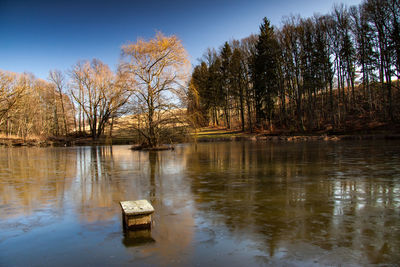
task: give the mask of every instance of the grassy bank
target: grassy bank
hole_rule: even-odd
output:
[[[378,127],[371,128],[355,129],[348,131],[333,131],[329,130],[325,131],[301,133],[279,132],[269,132],[267,131],[263,132],[251,133],[225,129],[221,128],[211,128],[209,127],[200,129],[197,133],[193,133],[193,138],[198,142],[228,141],[249,140],[256,141],[256,140],[279,141],[315,141],[319,140],[328,141],[351,140],[367,140],[390,139],[400,139],[400,128],[395,126],[385,127],[381,125]]]

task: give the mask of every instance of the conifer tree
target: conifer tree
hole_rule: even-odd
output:
[[[231,128],[230,121],[230,101],[231,91],[232,79],[230,69],[231,62],[232,52],[230,45],[226,41],[220,53],[221,63],[221,67],[222,83],[224,103],[223,107],[225,116],[226,123],[226,127],[229,129]]]
[[[256,52],[252,68],[253,80],[255,95],[256,121],[257,127],[262,128],[263,126],[263,120],[268,119],[269,125],[271,128],[272,114],[274,106],[274,99],[276,96],[279,89],[278,85],[279,81],[278,71],[279,65],[278,59],[279,51],[279,46],[275,34],[274,29],[267,18],[264,18],[262,25],[260,27],[260,32],[258,41],[256,47]]]
[[[239,48],[235,48],[232,55],[230,72],[231,70],[232,83],[231,81],[233,93],[235,96],[239,101],[239,108],[241,125],[242,131],[245,131],[244,107],[244,71],[242,65],[242,55]]]

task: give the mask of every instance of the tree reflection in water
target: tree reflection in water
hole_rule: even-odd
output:
[[[259,241],[258,248],[262,251],[267,251],[270,257],[282,257],[295,260],[304,260],[304,255],[310,254],[310,261],[323,253],[319,261],[329,264],[338,260],[351,260],[360,255],[365,255],[370,263],[393,262],[393,257],[399,260],[397,253],[400,249],[399,213],[395,211],[400,207],[400,178],[397,171],[398,167],[399,152],[396,148],[391,151],[373,146],[349,147],[324,143],[268,144],[260,148],[259,144],[247,144],[218,143],[197,146],[197,153],[187,153],[187,170],[192,180],[192,191],[195,198],[196,207],[211,225],[225,225],[232,235]],[[394,156],[384,160],[384,154]],[[372,172],[368,165],[375,169]]]
[[[383,263],[392,264],[399,262],[400,240],[400,176],[400,145],[395,142],[383,142],[376,144],[361,142],[275,144],[258,142],[231,142],[176,146],[175,151],[150,152],[130,151],[128,146],[60,148],[0,148],[0,265],[13,265],[40,264],[44,256],[50,265],[73,259],[73,263],[94,265],[135,263],[149,265],[192,265],[196,263],[204,265],[285,264],[319,264],[326,265]],[[122,233],[120,200],[148,199],[155,208],[151,232]]]

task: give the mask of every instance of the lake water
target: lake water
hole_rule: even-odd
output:
[[[331,142],[286,143],[244,142],[208,143],[178,145],[174,151],[148,152],[131,151],[128,146],[54,148],[0,148],[0,266],[108,266],[112,265],[167,266],[236,266],[277,265],[296,266],[394,264],[400,263],[400,142],[394,141],[364,142]],[[148,199],[155,209],[151,231],[123,232],[119,201]]]

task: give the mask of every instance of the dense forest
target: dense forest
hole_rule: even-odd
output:
[[[330,14],[318,15],[308,18],[294,16],[284,17],[281,27],[275,28],[265,17],[257,35],[252,35],[239,41],[235,40],[224,43],[218,51],[209,47],[198,65],[194,67],[189,87],[190,99],[188,109],[195,123],[201,126],[212,125],[252,132],[262,130],[273,133],[286,132],[311,132],[322,131],[331,132],[350,131],[355,129],[370,128],[381,125],[390,127],[400,120],[400,99],[398,79],[400,72],[400,2],[396,0],[367,0],[358,6],[335,5]]]

